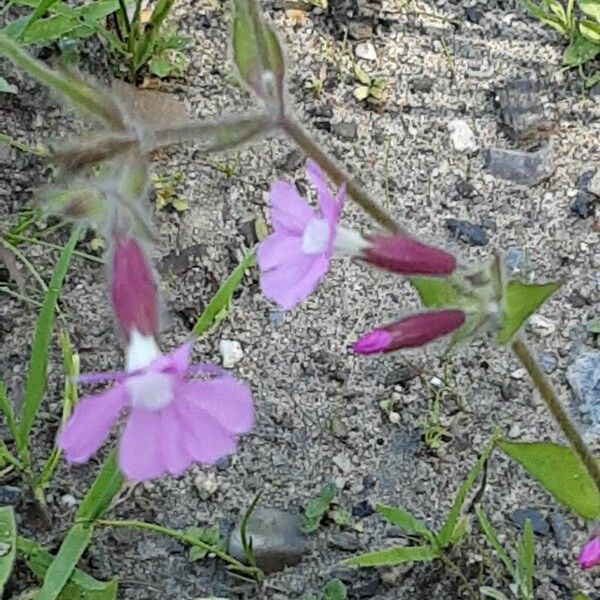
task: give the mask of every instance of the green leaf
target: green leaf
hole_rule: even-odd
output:
[[[600,52],[600,45],[584,36],[577,33],[569,46],[565,51],[563,57],[563,65],[569,67],[576,67],[584,64],[594,59]]]
[[[516,571],[514,563],[500,542],[492,525],[484,511],[481,507],[477,506],[475,508],[481,529],[488,541],[497,554],[500,559],[503,563],[508,573],[514,578]]]
[[[328,515],[335,524],[341,527],[346,527],[351,526],[353,522],[351,514],[347,511],[342,509],[339,509],[330,511]]]
[[[371,84],[371,77],[360,65],[356,64],[354,66],[354,74],[357,80],[362,84],[368,88]]]
[[[580,591],[576,592],[574,597],[573,600],[592,600],[583,592]]]
[[[507,344],[523,325],[530,316],[537,311],[544,302],[561,287],[562,282],[555,282],[544,284],[528,284],[516,281],[510,281],[506,286],[504,294],[503,305],[503,322],[502,327],[497,334],[497,340],[500,345]]]
[[[37,321],[32,347],[25,388],[19,431],[19,440],[15,440],[22,450],[26,452],[30,432],[35,420],[45,392],[48,356],[55,316],[56,305],[68,267],[80,233],[81,229],[77,227],[73,230],[67,243],[63,249],[53,272]]]
[[[486,598],[491,598],[494,600],[508,600],[507,596],[501,591],[496,589],[489,586],[480,586],[479,590],[482,596]]]
[[[501,440],[496,443],[508,456],[523,466],[529,473],[537,481],[560,502],[567,506],[577,514],[587,520],[595,520],[600,518],[600,494],[589,474],[573,451],[568,448],[553,443],[519,442],[512,442]]]
[[[184,533],[188,536],[213,547],[217,547],[221,549],[225,550],[226,545],[221,536],[220,530],[216,527],[206,528],[201,528],[192,526],[187,528]],[[188,553],[189,560],[193,562],[206,557],[210,553],[208,549],[198,546],[190,546]]]
[[[325,590],[324,600],[347,600],[347,591],[345,585],[338,579],[332,579],[326,583],[324,592]]]
[[[242,280],[247,270],[255,264],[255,250],[253,249],[248,251],[240,263],[225,280],[198,319],[192,331],[192,335],[199,337],[203,335],[209,328],[216,324],[218,315],[220,315],[220,321],[224,318],[228,311],[234,292]]]
[[[266,23],[255,0],[233,0],[234,10],[232,36],[233,58],[241,79],[260,97],[264,100],[275,101],[280,109],[283,101],[283,84],[285,68],[282,49],[276,33],[271,26]]]
[[[112,451],[103,465],[100,472],[85,495],[75,515],[75,522],[64,539],[57,554],[47,570],[42,587],[36,596],[34,600],[56,600],[67,583],[79,560],[92,539],[93,531],[93,521],[102,517],[121,488],[123,482],[123,478],[118,468],[115,450]]]
[[[41,0],[37,6],[34,11],[29,18],[21,34],[23,36],[32,25],[42,17],[57,0]]]
[[[314,532],[318,527],[322,518],[328,510],[331,504],[337,495],[338,491],[337,486],[333,483],[328,483],[322,487],[319,496],[308,503],[305,508],[302,522],[300,528],[303,532],[308,533]]]
[[[408,562],[425,561],[429,561],[433,560],[439,556],[440,551],[430,546],[409,546],[407,547],[398,547],[366,553],[344,561],[340,564],[347,566],[368,567],[374,567],[393,566]]]
[[[16,442],[19,438],[19,430],[15,419],[14,412],[7,395],[4,383],[0,381],[0,411],[4,416],[6,424],[11,435]]]
[[[579,23],[579,29],[581,34],[590,40],[597,44],[600,44],[600,23],[597,23],[587,20]]]
[[[578,0],[579,5],[582,11],[589,16],[594,18],[600,22],[600,3],[596,0]]]
[[[523,600],[533,600],[533,580],[535,564],[534,541],[534,536],[533,527],[531,522],[528,518],[524,525],[523,531],[519,541],[517,552],[516,579],[517,586],[520,591]]]
[[[354,97],[359,101],[362,101],[366,99],[369,95],[370,91],[368,86],[361,86],[357,88],[356,88],[353,93]]]
[[[148,68],[152,74],[159,78],[165,78],[169,76],[173,69],[173,64],[168,58],[162,55],[152,57],[148,63]]]
[[[411,277],[410,280],[412,284],[416,289],[419,294],[423,305],[428,308],[436,308],[459,307],[464,299],[464,296],[459,287],[447,278],[423,277]]]
[[[379,504],[376,507],[377,512],[387,520],[401,529],[408,535],[417,535],[431,542],[434,540],[434,535],[424,524],[410,513],[400,508]]]
[[[8,83],[4,78],[0,76],[0,93],[11,93],[15,94],[18,92],[18,88],[15,86]]]
[[[585,81],[585,86],[586,88],[590,88],[596,85],[596,84],[600,83],[600,70],[595,72],[592,76],[588,77]]]
[[[76,568],[59,596],[59,600],[117,600],[118,579],[114,578],[109,581],[101,581]],[[38,544],[22,537],[17,538],[17,549],[20,554],[24,555],[26,564],[35,576],[43,580],[47,570],[55,557],[46,551]]]
[[[593,321],[587,324],[586,328],[588,332],[596,334],[600,334],[600,320],[596,320],[598,321]]]
[[[468,493],[479,476],[489,457],[494,446],[494,441],[491,441],[483,451],[479,459],[469,473],[466,479],[459,489],[459,490],[445,522],[440,531],[436,536],[437,542],[440,548],[444,548],[451,544],[456,529],[459,524],[460,515]]]
[[[0,507],[0,596],[11,573],[16,553],[16,526],[14,516],[14,512],[12,507],[7,506],[5,507]]]
[[[568,32],[561,21],[555,17],[539,8],[538,6],[529,0],[522,0],[522,1],[531,13],[537,18],[546,24],[552,27],[556,30],[563,35],[568,35]]]

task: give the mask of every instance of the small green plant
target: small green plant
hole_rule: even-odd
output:
[[[586,87],[591,87],[600,81],[600,70],[592,67],[589,73],[585,73],[584,68],[592,63],[600,53],[600,3],[596,0],[577,0],[578,12],[576,8],[575,0],[567,0],[566,6],[558,0],[541,0],[541,3],[536,3],[531,0],[523,0],[524,4],[533,15],[547,25],[553,28],[570,41],[563,55],[563,65],[567,68],[577,68],[584,79]]]
[[[328,511],[338,492],[337,486],[333,483],[329,483],[323,486],[318,496],[309,502],[304,509],[303,518],[300,529],[306,533],[312,533],[318,528],[321,521]]]
[[[318,598],[314,593],[303,597],[302,600],[347,600],[347,591],[345,585],[338,579],[332,579],[327,582],[324,589],[324,594]]]
[[[535,565],[534,534],[530,519],[526,521],[518,541],[515,561],[511,558],[509,553],[500,542],[492,525],[481,506],[475,508],[481,530],[503,564],[512,581],[510,588],[513,595],[517,600],[534,600],[534,569]],[[482,596],[496,600],[508,600],[505,594],[498,589],[483,585],[480,589]]]
[[[184,175],[182,171],[177,171],[170,175],[163,176],[153,175],[152,181],[156,195],[155,204],[157,210],[163,210],[167,208],[171,208],[179,213],[183,212],[189,209],[189,205],[187,201],[179,195],[178,188],[184,179]]]
[[[354,64],[354,76],[360,84],[353,92],[354,97],[359,101],[365,101],[370,104],[375,106],[379,106],[385,103],[387,99],[387,94],[386,90],[388,83],[387,79],[383,77],[376,77],[369,74],[361,67],[357,64]]]

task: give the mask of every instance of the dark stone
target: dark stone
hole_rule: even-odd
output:
[[[358,41],[373,38],[373,27],[371,24],[364,22],[351,21],[348,25],[348,33],[350,38]]]
[[[475,24],[479,24],[479,23],[483,17],[483,12],[476,7],[470,7],[465,10],[467,20]]]
[[[540,355],[540,360],[543,369],[546,374],[552,374],[556,369],[558,364],[558,360],[555,354],[550,352],[545,352]]]
[[[348,597],[352,599],[354,598],[358,599],[371,598],[377,594],[382,582],[379,572],[375,570],[371,570],[362,576],[362,579],[350,586],[348,593]]]
[[[269,318],[272,324],[276,327],[277,327],[281,326],[284,322],[285,318],[284,313],[280,310],[271,310],[269,313]]]
[[[231,464],[232,460],[231,461],[231,456],[226,456],[218,460],[215,466],[217,471],[222,472],[228,470]]]
[[[571,535],[571,529],[563,517],[557,513],[551,513],[548,517],[554,538],[558,547],[560,548],[564,548],[568,547]]]
[[[589,299],[582,295],[579,290],[575,290],[569,295],[568,299],[571,305],[575,308],[582,308],[586,306],[591,304]]]
[[[395,368],[387,374],[384,383],[386,386],[401,385],[403,386],[410,381],[418,376],[418,374],[415,369],[409,366],[402,365]]]
[[[259,240],[256,233],[255,219],[238,224],[238,230],[242,235],[245,243],[247,247],[253,247]]]
[[[534,532],[543,536],[548,534],[550,530],[550,526],[547,521],[540,512],[533,508],[527,507],[528,508],[518,509],[513,512],[510,517],[513,523],[520,529],[522,529],[526,521],[530,519]]]
[[[332,125],[331,127],[333,132],[339,137],[344,140],[351,141],[356,140],[358,127],[356,122],[352,121],[353,122],[340,122]]]
[[[204,253],[205,245],[203,244],[193,244],[180,252],[172,251],[161,259],[159,265],[159,272],[171,271],[175,275],[181,275],[191,268],[199,257]]]
[[[293,172],[303,164],[304,160],[304,156],[302,152],[298,150],[292,150],[282,160],[278,162],[277,166],[289,172]]]
[[[575,216],[577,216],[584,219],[590,216],[593,212],[593,208],[592,204],[594,200],[591,194],[583,191],[579,191],[576,196],[575,201],[571,204],[570,209],[570,213]]]
[[[507,401],[513,399],[517,396],[517,387],[513,382],[509,381],[504,381],[501,386],[501,395],[503,400]]]
[[[460,178],[456,186],[457,192],[462,196],[466,198],[470,197],[476,190],[474,186],[469,182]]]
[[[526,278],[530,273],[532,269],[530,260],[527,252],[519,248],[510,247],[506,252],[504,256],[504,262],[508,275],[512,278]]]
[[[581,354],[569,368],[567,372],[567,379],[581,406],[584,407],[595,428],[600,428],[600,351],[593,351]]]
[[[287,566],[292,566],[298,564],[309,550],[309,543],[307,538],[299,529],[300,517],[282,510],[263,507],[257,507],[249,518],[246,531],[248,539],[251,539],[254,553],[258,567],[268,573],[282,570]],[[244,560],[244,553],[239,526],[238,524],[232,532],[229,539],[229,553],[239,560]]]
[[[468,221],[450,218],[446,220],[445,224],[454,237],[472,245],[485,246],[488,242],[488,237],[483,227],[474,224]]]
[[[360,502],[359,502],[353,506],[351,512],[352,516],[359,518],[359,519],[367,517],[375,513],[375,511],[370,501],[366,499]]]
[[[553,145],[549,142],[534,151],[530,152],[497,148],[492,148],[484,150],[484,166],[493,176],[522,185],[533,186],[550,177],[555,170]]]
[[[375,488],[376,482],[377,482],[376,478],[372,475],[368,474],[363,477],[362,483],[363,489],[363,490],[367,491]]]
[[[409,81],[409,89],[414,93],[430,93],[435,82],[434,79],[426,75],[414,78]]]
[[[528,79],[520,79],[507,82],[504,88],[497,91],[496,99],[500,110],[501,119],[506,131],[512,139],[518,139],[526,132],[542,122],[544,117],[539,95],[539,85],[537,81]]]
[[[360,544],[358,539],[356,535],[350,532],[341,532],[341,533],[331,536],[328,541],[329,545],[334,548],[344,551],[351,552],[356,552],[360,548]]]
[[[22,489],[18,487],[9,485],[2,485],[0,488],[0,506],[14,506],[18,505],[22,497]]]

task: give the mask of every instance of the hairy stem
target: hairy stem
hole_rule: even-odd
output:
[[[572,447],[579,457],[600,492],[600,465],[584,441],[560,400],[557,393],[545,375],[530,349],[522,337],[517,336],[512,343],[512,349],[527,371],[532,381],[539,392],[547,407]]]
[[[238,572],[246,574],[257,580],[261,578],[262,574],[261,570],[256,567],[245,565],[220,549],[204,542],[196,537],[190,536],[176,530],[170,529],[159,525],[136,520],[116,520],[98,519],[94,521],[94,525],[117,528],[130,528],[149,531],[168,537],[172,538],[191,546],[199,547],[210,553],[214,554],[222,560],[230,564],[232,568]]]
[[[285,117],[280,124],[281,128],[297,145],[301,149],[325,171],[335,184],[339,186],[346,183],[349,195],[360,207],[385,229],[393,234],[407,234],[406,230],[396,222],[376,200],[355,180],[322,149],[304,130],[293,118]]]

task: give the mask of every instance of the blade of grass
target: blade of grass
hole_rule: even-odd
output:
[[[41,0],[29,18],[26,24],[21,33],[21,39],[27,30],[39,19],[44,15],[57,0]]]
[[[46,377],[49,349],[56,311],[56,305],[73,252],[81,231],[81,227],[75,227],[60,256],[53,273],[38,319],[32,345],[32,350],[29,364],[19,428],[19,436],[16,441],[25,463],[29,464],[28,439],[44,395],[46,384]]]
[[[486,538],[505,566],[508,573],[514,578],[516,571],[515,565],[514,564],[507,552],[500,542],[492,525],[484,511],[481,507],[477,506],[475,509],[481,528]]]

